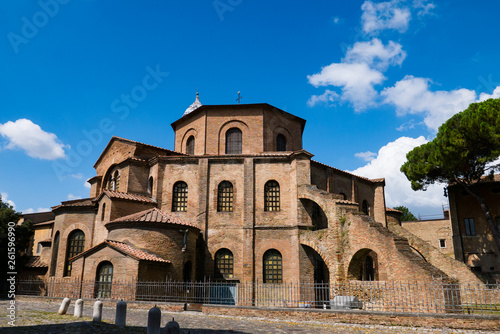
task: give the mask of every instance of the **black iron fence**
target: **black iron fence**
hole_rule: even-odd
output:
[[[32,295],[53,297],[90,298],[117,300],[170,302],[267,307],[342,309],[359,309],[376,311],[434,313],[467,313],[500,315],[500,284],[479,285],[463,284],[444,284],[439,281],[425,283],[405,282],[351,281],[337,284],[321,283],[287,283],[277,284],[259,283],[171,282],[151,282],[117,281],[103,283],[68,279],[52,279],[45,280],[26,280],[17,282],[17,294],[22,295]]]

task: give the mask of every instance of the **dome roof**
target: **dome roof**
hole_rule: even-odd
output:
[[[186,109],[183,115],[184,116],[192,112],[203,105],[201,103],[199,100],[199,92],[198,94],[197,92],[195,101]]]

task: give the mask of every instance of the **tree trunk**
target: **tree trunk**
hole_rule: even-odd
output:
[[[473,187],[464,185],[465,190],[475,198],[478,202],[485,216],[489,226],[492,232],[498,251],[500,251],[500,234],[496,226],[489,208],[485,201],[482,197]]]

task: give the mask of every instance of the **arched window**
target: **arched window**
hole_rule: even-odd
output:
[[[265,184],[264,195],[265,199],[264,210],[267,211],[280,211],[280,187],[278,183],[274,180],[270,180]]]
[[[279,151],[286,151],[287,149],[286,137],[282,134],[279,134],[276,138],[276,150]]]
[[[85,237],[84,233],[80,230],[76,230],[71,232],[68,238],[67,244],[66,261],[64,276],[71,276],[72,265],[69,261],[69,259],[83,252],[85,244]]]
[[[116,170],[112,175],[108,183],[108,190],[117,191],[118,191],[119,187],[120,177],[118,170]]]
[[[282,274],[282,256],[280,252],[274,249],[269,249],[271,250],[266,251],[263,257],[263,262],[264,278],[263,276],[264,283],[282,283],[283,279]]]
[[[191,136],[187,139],[186,144],[186,153],[190,155],[194,155],[195,149],[195,140],[194,136]]]
[[[57,263],[58,252],[59,248],[59,243],[60,235],[59,231],[57,231],[54,238],[53,249],[51,261],[50,272],[50,276],[55,276],[56,267]]]
[[[151,196],[153,192],[153,177],[151,176],[148,181],[147,193]]]
[[[183,212],[187,211],[187,204],[188,188],[186,183],[182,181],[181,181],[174,183],[173,190],[173,194],[172,211],[175,212]]]
[[[347,198],[345,194],[343,193],[339,193],[339,195],[341,195],[343,200],[346,200]]]
[[[362,205],[362,211],[365,215],[369,215],[369,206],[367,201],[365,200],[363,200]]]
[[[96,274],[95,298],[111,298],[111,290],[113,275],[113,265],[108,261],[104,261],[99,264]]]
[[[240,129],[236,128],[230,128],[226,133],[226,154],[241,154],[242,152],[242,133]]]
[[[227,181],[224,181],[219,184],[218,188],[217,207],[217,211],[220,212],[232,212],[233,210],[233,186],[231,182]]]
[[[104,202],[101,208],[101,222],[103,222],[105,217],[106,204]]]
[[[215,255],[215,276],[219,278],[233,278],[233,270],[234,262],[233,253],[228,249],[224,248],[217,251]]]

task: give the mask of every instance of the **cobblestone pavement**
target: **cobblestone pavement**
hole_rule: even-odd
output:
[[[184,334],[214,334],[279,333],[316,333],[320,334],[327,333],[403,333],[500,333],[491,331],[473,331],[450,329],[438,329],[391,326],[350,324],[330,322],[325,323],[314,321],[287,321],[259,318],[208,315],[198,312],[162,312],[162,327],[174,317],[179,324]],[[16,301],[16,327],[11,327],[8,323],[7,311],[8,301],[0,301],[0,333],[90,333],[94,334],[105,333],[146,333],[147,317],[147,310],[127,309],[127,328],[120,328],[114,327],[115,308],[103,308],[103,323],[96,324],[91,322],[92,310],[92,305],[89,301],[84,302],[84,317],[79,319],[73,318],[73,302],[66,316],[57,315],[59,304],[42,301],[38,302]]]

